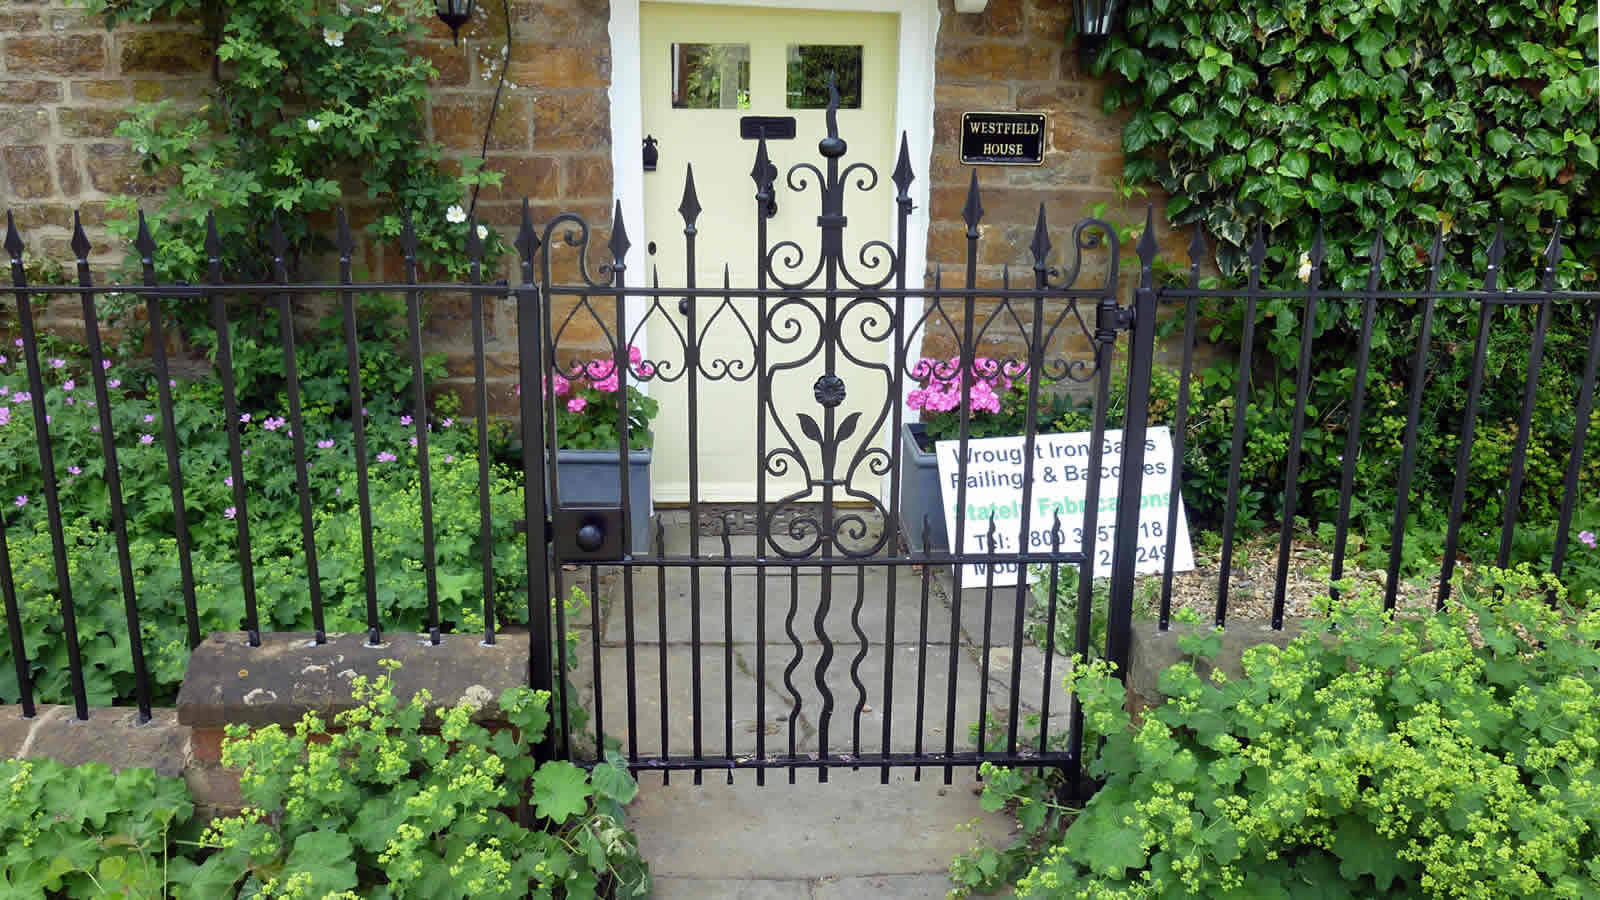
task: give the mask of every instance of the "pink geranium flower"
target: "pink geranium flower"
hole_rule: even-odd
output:
[[[581,396],[573,396],[567,402],[566,406],[569,411],[573,413],[580,413],[587,407],[587,400]]]

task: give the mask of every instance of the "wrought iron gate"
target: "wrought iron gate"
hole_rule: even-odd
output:
[[[1045,634],[1054,634],[1057,616],[1077,616],[1077,653],[1088,650],[1091,578],[1097,535],[1131,535],[1137,523],[1139,479],[1124,479],[1118,504],[1089,479],[1078,549],[1066,551],[1065,529],[1081,527],[1077,516],[1036,512],[1032,495],[1036,425],[1052,389],[1093,395],[1089,471],[1099,473],[1117,451],[1122,471],[1140,471],[1144,449],[1143,416],[1131,416],[1119,451],[1104,441],[1113,356],[1121,333],[1155,317],[1150,229],[1138,248],[1144,263],[1134,308],[1119,306],[1117,231],[1096,218],[1072,227],[1066,266],[1051,263],[1054,244],[1041,206],[1026,277],[982,284],[978,276],[982,201],[974,175],[965,208],[966,262],[960,286],[934,273],[928,288],[906,251],[913,175],[905,140],[890,178],[896,190],[895,241],[871,240],[846,253],[847,194],[873,190],[880,176],[864,163],[850,163],[831,108],[819,164],[797,163],[784,176],[786,210],[818,193],[817,246],[769,240],[767,214],[780,184],[764,138],[756,145],[750,211],[758,266],[754,284],[702,286],[695,279],[700,202],[691,170],[680,203],[687,267],[680,287],[645,284],[624,265],[630,241],[618,207],[608,246],[611,261],[592,276],[584,260],[592,232],[580,216],[562,215],[538,232],[525,220],[520,237],[523,437],[527,485],[548,484],[548,497],[528,491],[529,522],[547,521],[552,554],[529,553],[530,583],[552,586],[554,622],[534,622],[535,670],[569,673],[550,682],[561,726],[544,753],[590,759],[611,745],[638,771],[735,771],[816,769],[823,782],[834,767],[924,768],[973,767],[984,761],[1058,767],[1077,780],[1084,722],[1073,698],[1054,698],[1066,672],[1066,652],[1025,650],[1024,617],[1031,603],[1026,578],[996,590],[994,566],[1037,567],[1052,596],[1079,570],[1075,609],[1047,604]],[[967,512],[967,462],[974,405],[992,404],[1002,384],[1025,386],[1020,522],[1021,533],[1050,528],[1049,552],[998,546],[996,516],[957,516],[946,550],[929,546],[938,520],[906,521],[908,433],[904,397],[933,378],[959,418],[955,507]],[[674,385],[682,392],[683,407],[663,410],[654,430],[688,429],[687,509],[661,513],[641,540],[630,501],[637,476],[625,450],[640,423],[628,414],[627,387]],[[611,502],[575,501],[559,462],[558,404],[574,403],[573,385],[598,385],[614,403],[616,487]],[[757,450],[749,465],[757,499],[748,513],[715,507],[700,496],[701,452],[727,415],[754,419]],[[1130,384],[1129,409],[1145,408],[1153,331],[1145,327]],[[748,405],[707,411],[702,395],[717,383],[747,385]],[[1133,540],[1114,542],[1113,590],[1132,591]],[[739,352],[707,352],[713,327],[740,337]],[[552,281],[552,257],[575,256],[576,283]],[[845,412],[846,397],[865,388],[884,399],[875,408]],[[677,339],[635,350],[654,317]],[[603,333],[601,358],[585,358],[574,333]],[[774,387],[803,373],[811,387],[799,399]],[[575,586],[592,601],[585,613],[564,603]],[[984,354],[1005,335],[1024,352]],[[986,567],[982,585],[963,580],[963,566]],[[1103,273],[1097,284],[1079,286],[1087,262]],[[946,360],[924,358],[923,347],[954,350]],[[940,509],[936,495],[919,497],[922,509]],[[972,530],[988,538],[970,550]],[[1037,666],[1023,679],[1026,654]]]

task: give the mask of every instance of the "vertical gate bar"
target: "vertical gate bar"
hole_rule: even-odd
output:
[[[1404,528],[1409,509],[1411,488],[1415,465],[1417,434],[1420,421],[1422,397],[1430,349],[1433,319],[1443,254],[1443,225],[1437,227],[1430,255],[1430,270],[1425,295],[1417,348],[1412,367],[1412,380],[1406,424],[1402,444],[1402,459],[1397,484],[1396,506],[1391,528],[1390,545],[1385,584],[1385,609],[1392,610],[1396,604],[1404,541]]]
[[[241,586],[245,601],[247,641],[250,647],[260,647],[260,629],[247,510],[247,493],[243,470],[240,428],[241,416],[238,406],[231,345],[230,325],[225,300],[218,288],[221,283],[221,244],[213,213],[207,213],[206,255],[208,259],[208,297],[217,337],[217,358],[215,364],[221,378],[235,516],[238,558],[241,566]]]
[[[429,425],[427,410],[427,381],[422,378],[422,305],[417,290],[407,290],[406,298],[406,337],[410,342],[411,366],[411,407],[416,434],[416,475],[422,523],[422,581],[427,594],[427,609],[438,609],[438,562],[434,553],[434,474],[427,444]],[[355,328],[355,295],[350,291],[342,291],[339,299],[344,307],[344,363],[349,371],[350,389],[350,421],[355,424],[355,487],[362,498],[362,555],[369,622],[378,621],[378,568],[373,552],[373,524],[366,497],[371,490],[366,483],[366,415],[357,415],[366,405],[362,389],[362,349]],[[416,232],[411,231],[411,218],[406,216],[402,237],[406,283],[416,283]],[[349,268],[342,254],[338,282],[349,283]],[[342,207],[339,211],[341,229],[349,229]],[[528,524],[528,540],[533,540],[534,526]],[[523,266],[523,283],[528,279],[528,269]],[[375,645],[379,637],[372,633],[369,640]],[[355,249],[355,239],[349,239],[350,248]]]
[[[144,654],[138,602],[135,589],[125,509],[106,372],[108,366],[100,334],[94,293],[88,289],[94,285],[87,256],[91,248],[79,216],[75,211],[71,245],[75,255],[78,285],[85,290],[80,294],[81,306],[98,409],[98,415],[105,466],[104,476],[109,497],[113,532],[117,550],[120,584],[128,633],[130,659],[134,674],[138,719],[142,725],[152,719],[149,673]]]
[[[1044,298],[1048,277],[1049,244],[1044,205],[1040,203],[1032,246],[1034,282],[1031,315],[1033,328],[1028,336],[1024,365],[1028,381],[1024,430],[1023,469],[1018,549],[1019,557],[1032,552],[1031,517],[1033,498],[1034,466],[1038,435],[1039,372],[1043,364]],[[1015,594],[1015,607],[1012,632],[1012,660],[1008,707],[1007,754],[1016,755],[1018,741],[1023,625],[1028,593],[1028,565],[1019,561]],[[1021,377],[1022,372],[1006,372],[1002,369],[997,375],[1004,377]],[[1003,270],[1004,287],[1009,290],[1009,267]]]
[[[1053,688],[1053,662],[1056,637],[1057,590],[1060,565],[1057,561],[1064,535],[1061,525],[1060,514],[1058,510],[1053,516],[1051,536],[1051,551],[1052,559],[1049,565],[1048,592],[1049,601],[1047,605],[1040,720],[1040,730],[1038,751],[1041,756],[1048,752],[1050,704],[1050,699]],[[1012,664],[1019,665],[1020,656]],[[1041,766],[1039,773],[1042,778],[1044,771]]]
[[[594,661],[594,715],[597,755],[603,757],[606,744],[606,734],[604,725],[603,678],[601,659],[602,642],[599,609],[600,586],[598,565],[590,565],[588,598],[591,612],[591,651]],[[556,599],[559,603],[562,594],[563,580],[559,566],[555,566]],[[570,709],[569,700],[563,696],[563,716],[570,719]],[[565,664],[563,664],[563,688],[565,685]],[[570,750],[566,756],[570,760]]]
[[[17,680],[23,719],[33,719],[36,713],[30,663],[27,657],[7,538],[4,512],[0,512],[0,599],[3,599],[6,623],[15,673]]]
[[[754,555],[757,560],[756,597],[757,634],[756,649],[756,746],[758,759],[765,759],[765,704],[766,588],[765,569],[760,567],[770,536],[766,520],[767,404],[770,394],[767,369],[768,299],[766,294],[768,271],[767,251],[768,235],[766,210],[774,195],[764,130],[758,139],[756,157],[750,174],[756,185],[755,208],[757,315],[754,382],[756,387],[756,454],[754,475],[756,492],[756,545]],[[756,782],[758,786],[765,786],[765,768],[757,767]]]
[[[160,300],[153,294],[146,297],[146,308],[152,346],[159,408],[162,422],[162,440],[166,457],[170,495],[174,513],[174,533],[177,544],[181,584],[184,599],[188,646],[192,651],[201,641],[192,561],[191,538],[189,533],[169,368],[167,354],[166,337]],[[135,247],[140,256],[142,280],[146,286],[154,286],[156,281],[153,255],[156,248],[141,209]]]
[[[971,395],[975,354],[976,281],[978,226],[983,214],[979,193],[976,169],[971,174],[968,196],[962,214],[967,226],[963,302],[963,332],[960,338],[959,360],[961,384],[959,411],[958,474],[955,525],[955,534],[950,536],[952,554],[958,558],[953,570],[951,650],[949,663],[944,781],[947,786],[953,782],[953,766],[947,761],[955,752],[955,726],[958,666],[959,626],[964,567],[959,559],[965,555],[966,519],[967,456],[971,433]]]
[[[670,757],[669,723],[669,687],[667,649],[668,638],[666,612],[666,564],[662,561],[656,565],[658,600],[657,604],[658,632],[659,696],[662,755],[664,759]],[[658,560],[665,559],[664,527],[658,518],[655,529],[655,541]],[[663,767],[663,784],[670,783],[670,769]],[[622,496],[627,496],[625,491]]]
[[[1491,295],[1497,290],[1500,267],[1505,251],[1502,222],[1497,224],[1496,234],[1488,252],[1483,291],[1479,299],[1480,307],[1477,335],[1469,378],[1467,406],[1464,412],[1457,456],[1445,545],[1441,566],[1437,605],[1442,609],[1450,595],[1450,582],[1454,569],[1477,414],[1483,379],[1488,340],[1493,322],[1495,305]]]
[[[58,492],[58,485],[38,353],[37,335],[22,257],[25,247],[8,210],[5,246],[9,256],[29,389],[48,523],[51,530],[53,562],[62,617],[62,626],[67,645],[70,684],[76,718],[87,721],[88,709],[81,654]]]
[[[1082,558],[1077,567],[1077,604],[1075,612],[1074,658],[1089,662],[1094,598],[1093,585],[1098,537],[1098,514],[1102,479],[1096,475],[1086,480],[1083,518],[1079,529],[1081,536],[1079,547]],[[1088,470],[1092,473],[1102,473],[1112,360],[1115,349],[1115,331],[1097,329],[1094,335],[1096,379]],[[1069,777],[1076,781],[1081,768],[1084,739],[1084,715],[1076,691],[1070,695],[1068,749],[1070,756]]]
[[[1172,588],[1179,511],[1182,501],[1182,485],[1187,444],[1187,432],[1193,359],[1196,341],[1197,297],[1191,296],[1186,300],[1182,365],[1172,438],[1173,450],[1173,468],[1169,486],[1168,509],[1163,556],[1162,589],[1157,627],[1164,632],[1170,628]],[[1188,252],[1190,263],[1188,286],[1189,290],[1198,290],[1201,261],[1206,252],[1202,223],[1196,221]]]
[[[558,758],[568,760],[572,759],[571,744],[570,700],[568,685],[568,655],[567,598],[556,594],[549,605],[553,607],[554,623],[549,642],[554,644],[554,673],[550,680],[554,689],[546,687],[559,707],[559,714],[551,714],[552,727],[560,726],[560,749]],[[604,758],[604,744],[596,744],[597,758]],[[485,639],[483,646],[493,646]],[[546,622],[551,614],[546,611]]]
[[[733,649],[734,642],[733,621],[733,607],[731,527],[731,513],[724,512],[722,516],[722,533],[723,555],[727,562],[724,567],[724,680],[725,710],[724,730],[726,759],[734,760],[733,727],[734,714],[733,691],[733,672],[734,668]],[[727,784],[733,784],[733,769],[730,764],[727,774]],[[757,635],[757,641],[764,641],[764,635]],[[757,578],[762,577],[758,569]]]
[[[865,565],[859,565],[856,570],[857,578],[856,601],[851,614],[852,626],[861,645],[851,665],[851,679],[858,692],[858,702],[854,711],[852,735],[852,755],[859,760],[861,753],[861,717],[867,704],[866,688],[859,678],[859,666],[866,656],[870,645],[867,636],[860,627],[860,614],[865,602],[865,591],[866,569]],[[892,648],[886,647],[885,652],[892,655]],[[894,605],[891,596],[888,606]]]
[[[543,479],[545,420],[547,398],[540,375],[548,370],[540,326],[549,296],[534,284],[533,257],[539,246],[530,218],[528,202],[524,197],[517,240],[521,286],[516,298],[519,364],[518,375],[522,447],[521,471],[523,478],[525,533],[525,564],[528,589],[527,607],[529,638],[528,667],[531,690],[548,690],[552,679],[550,612],[551,607],[549,554],[546,523],[549,519]],[[596,642],[594,665],[597,754],[603,758],[605,747],[601,714],[603,697],[598,647],[599,621],[591,621],[592,639]],[[427,415],[424,396],[419,396],[416,410],[418,430],[419,470],[426,485],[428,463],[425,422]],[[570,709],[566,692],[566,670],[564,661],[560,670],[563,758],[570,758]],[[535,760],[548,761],[553,755],[548,733],[535,749]],[[591,610],[597,609],[597,597],[590,595]],[[563,602],[558,586],[554,598],[557,604]],[[559,636],[564,650],[566,637],[564,630]]]
[[[1131,644],[1133,592],[1137,565],[1144,457],[1149,415],[1149,399],[1155,349],[1154,345],[1157,311],[1153,269],[1157,248],[1154,236],[1153,206],[1147,205],[1145,227],[1136,248],[1140,261],[1139,283],[1134,295],[1134,314],[1129,342],[1128,389],[1123,427],[1113,549],[1110,595],[1108,599],[1107,656],[1122,679],[1126,679]]]
[[[984,547],[987,560],[985,579],[984,611],[980,660],[980,672],[978,680],[979,703],[978,716],[978,731],[975,751],[980,755],[987,752],[989,725],[987,715],[991,654],[990,638],[992,629],[994,586],[994,570],[998,554],[995,548],[996,533],[995,514],[991,511],[988,527],[984,541]]]
[[[904,326],[908,222],[913,204],[909,194],[909,186],[914,177],[910,164],[907,134],[903,131],[897,162],[892,178],[897,187],[896,208],[896,248],[893,258],[896,295],[894,301],[889,398],[891,406],[890,452],[889,469],[890,491],[885,537],[887,550],[892,555],[898,555],[904,523],[900,521],[901,465],[904,400],[904,376],[906,352]],[[886,583],[885,663],[881,747],[886,760],[891,750],[896,606],[898,566],[889,565],[886,574]],[[880,784],[888,784],[890,766],[884,765],[880,770]]]
[[[1262,267],[1266,251],[1263,226],[1259,223],[1249,253],[1250,262],[1235,395],[1232,413],[1233,424],[1221,545],[1217,600],[1214,621],[1217,627],[1225,626],[1233,553],[1233,538],[1236,527],[1246,423],[1250,397],[1252,354]]]
[[[842,334],[838,297],[838,270],[842,256],[842,231],[846,221],[843,212],[843,186],[839,178],[839,159],[846,151],[846,142],[838,137],[836,119],[838,96],[833,76],[830,72],[826,137],[818,143],[819,152],[826,160],[826,174],[821,191],[821,208],[817,223],[821,236],[821,262],[824,274],[825,308],[821,338],[823,347],[824,377],[836,377],[838,349]],[[826,671],[833,655],[833,644],[825,629],[825,620],[831,608],[833,584],[833,569],[824,568],[819,603],[813,619],[815,630],[822,644],[814,679],[821,697],[818,719],[818,759],[824,762],[829,758],[829,731],[834,709],[834,698],[826,682]],[[832,556],[837,539],[834,528],[836,464],[839,441],[836,418],[836,404],[824,404],[822,438],[818,443],[822,454],[823,490],[820,555],[825,560]],[[828,782],[829,771],[826,765],[818,765],[818,783]]]
[[[1593,320],[1590,331],[1589,346],[1579,394],[1574,434],[1564,481],[1563,497],[1559,515],[1557,533],[1552,559],[1552,573],[1559,578],[1563,570],[1577,490],[1581,474],[1586,439],[1593,410],[1597,366],[1600,366],[1600,302],[1591,301]]]
[[[796,734],[796,724],[803,706],[803,702],[792,681],[792,673],[803,659],[803,649],[798,637],[793,630],[793,626],[798,607],[798,566],[791,564],[789,568],[790,581],[789,590],[790,603],[785,621],[785,628],[796,654],[785,669],[784,679],[793,703],[788,715],[788,752],[790,764],[788,768],[788,780],[791,785],[796,784],[796,769],[793,763],[797,757]]]
[[[404,219],[402,238],[404,278],[408,288],[406,295],[409,352],[412,370],[413,403],[418,442],[419,503],[423,543],[423,568],[427,607],[434,611],[438,604],[436,537],[432,509],[431,466],[427,429],[428,411],[421,334],[421,292],[417,287],[417,238],[408,214]],[[357,484],[363,534],[364,582],[369,646],[380,644],[381,630],[377,606],[376,570],[371,543],[371,518],[364,400],[360,393],[360,363],[354,323],[355,303],[352,296],[346,304],[347,365],[351,372],[351,415],[354,431]],[[529,541],[533,541],[537,521],[529,519]]]
[[[1532,415],[1537,393],[1545,340],[1551,318],[1553,301],[1548,296],[1540,302],[1530,354],[1519,419],[1516,445],[1512,457],[1512,470],[1503,509],[1503,522],[1497,561],[1499,567],[1504,568],[1509,564],[1512,541],[1518,517],[1526,469],[1526,454],[1530,436]],[[1552,237],[1545,254],[1546,264],[1543,273],[1541,288],[1547,294],[1554,291],[1555,270],[1562,253],[1560,234],[1562,223],[1558,218],[1554,224]]]
[[[1375,295],[1380,285],[1384,248],[1382,229],[1377,228],[1369,255],[1371,259],[1369,277],[1363,303],[1357,362],[1344,453],[1331,580],[1336,583],[1342,578],[1357,458],[1359,452],[1376,301]],[[1338,588],[1330,583],[1330,597],[1336,601],[1339,596]]]
[[[290,421],[289,426],[296,471],[296,491],[301,522],[302,545],[306,568],[309,597],[312,609],[315,643],[319,645],[327,641],[320,578],[317,562],[315,531],[304,438],[304,425],[300,400],[300,385],[295,342],[291,296],[287,291],[278,293],[276,303],[285,364],[287,401]],[[278,215],[275,211],[272,218],[273,276],[278,283],[288,285],[285,257],[287,245]]]
[[[635,761],[640,758],[638,735],[638,689],[636,647],[636,629],[633,584],[634,567],[625,565],[622,570],[624,594],[624,657],[626,688],[626,714],[628,726],[629,759]],[[553,456],[556,448],[551,447]]]
[[[611,373],[617,377],[616,391],[618,423],[619,502],[625,506],[629,505],[631,475],[629,461],[631,446],[631,423],[628,411],[627,395],[630,359],[627,347],[626,305],[626,253],[630,246],[619,200],[615,203],[609,248],[612,254],[611,272],[615,289],[614,325],[616,329]],[[632,542],[630,516],[624,515],[619,518],[622,527],[621,548],[625,558],[632,557]],[[658,552],[664,557],[664,542],[658,541]],[[663,669],[663,690],[665,686],[665,674]],[[665,640],[665,629],[661,637]]]
[[[694,184],[692,164],[686,164],[686,175],[683,195],[678,210],[684,221],[686,326],[685,354],[687,401],[687,436],[689,499],[689,557],[694,560],[700,557],[700,497],[698,465],[698,381],[700,348],[697,341],[696,253],[697,235],[696,220],[700,210]],[[698,760],[703,760],[701,673],[701,583],[699,567],[689,566],[685,571],[690,580],[692,731],[693,756]],[[694,785],[702,784],[702,769],[694,770]],[[728,276],[725,268],[724,288],[728,288]],[[664,592],[660,599],[662,606],[668,601]]]
[[[468,252],[471,284],[470,311],[472,331],[478,467],[479,535],[482,582],[482,606],[485,630],[485,644],[494,644],[494,589],[493,538],[490,497],[491,482],[488,433],[489,412],[486,376],[484,321],[485,315],[484,292],[479,289],[482,282],[481,260],[483,246],[478,234],[479,226],[474,217],[469,217],[466,248]],[[437,603],[432,601],[429,610],[429,641],[436,646],[441,642],[440,619]]]
[[[923,561],[920,566],[920,589],[916,708],[913,757],[919,762],[914,771],[913,780],[920,782],[922,771],[921,761],[924,755],[923,743],[925,724],[926,688],[929,612],[931,577],[934,564],[931,559],[931,549],[929,543],[930,527],[929,518],[924,515],[921,528]],[[953,646],[949,652],[957,652]]]
[[[1320,221],[1310,254],[1311,269],[1304,308],[1290,443],[1286,464],[1282,513],[1271,625],[1274,630],[1282,630],[1286,595],[1289,559],[1298,495],[1298,478],[1308,396],[1322,264],[1325,259]]]

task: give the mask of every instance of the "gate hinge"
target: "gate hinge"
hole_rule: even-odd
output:
[[[1136,308],[1132,306],[1122,307],[1111,301],[1101,303],[1096,309],[1095,340],[1103,344],[1114,343],[1117,332],[1131,329],[1136,321]]]

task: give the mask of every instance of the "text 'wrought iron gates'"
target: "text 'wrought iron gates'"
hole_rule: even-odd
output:
[[[797,163],[780,178],[762,138],[752,167],[754,268],[736,281],[720,258],[717,285],[697,284],[703,212],[691,169],[681,199],[685,265],[680,286],[663,287],[656,271],[641,285],[623,263],[631,243],[618,208],[609,241],[610,262],[592,276],[585,262],[590,226],[570,213],[523,235],[522,350],[522,391],[525,458],[546,461],[548,497],[528,491],[529,521],[549,521],[551,556],[529,560],[532,584],[548,584],[555,598],[550,660],[534,659],[535,670],[567,672],[552,685],[560,728],[545,752],[583,760],[615,747],[636,770],[732,771],[815,768],[824,782],[833,767],[938,767],[975,766],[982,761],[1060,767],[1075,779],[1082,745],[1082,716],[1062,685],[1070,653],[1088,650],[1092,559],[1111,550],[1114,588],[1131,589],[1133,542],[1096,547],[1097,529],[1131,535],[1137,524],[1139,479],[1123,479],[1119,498],[1102,497],[1099,478],[1089,478],[1082,507],[1036,509],[1033,482],[1037,422],[1063,396],[1090,397],[1087,471],[1140,471],[1144,449],[1143,416],[1130,416],[1119,448],[1105,441],[1114,344],[1133,321],[1153,322],[1149,230],[1139,249],[1146,262],[1134,309],[1118,306],[1117,233],[1104,221],[1088,219],[1072,228],[1068,265],[1055,265],[1043,208],[1033,237],[1030,282],[1014,286],[1008,270],[991,284],[978,277],[981,198],[974,177],[965,209],[966,265],[959,287],[935,273],[929,288],[906,257],[913,175],[904,138],[893,174],[895,241],[850,239],[846,193],[871,200],[880,176],[866,163],[850,163],[831,108],[819,164]],[[974,415],[1005,407],[1022,431],[1020,505],[1004,513],[967,504],[969,442],[976,439]],[[907,407],[946,415],[960,466],[944,494],[913,465],[930,457]],[[1076,648],[1024,634],[1029,614],[1052,636],[1061,617],[1076,616]],[[643,477],[681,488],[681,504],[649,512]],[[792,236],[811,192],[820,199],[812,247]],[[612,439],[588,474],[578,467],[598,430]],[[1044,551],[1001,536],[1047,532]],[[1038,586],[1021,577],[997,587],[995,573],[1032,569]],[[552,280],[552,258],[578,273],[569,285]],[[791,227],[765,213],[780,190]],[[1075,286],[1086,262],[1101,276],[1092,288]],[[1133,357],[1149,368],[1151,331]],[[943,543],[945,502],[959,510]]]

